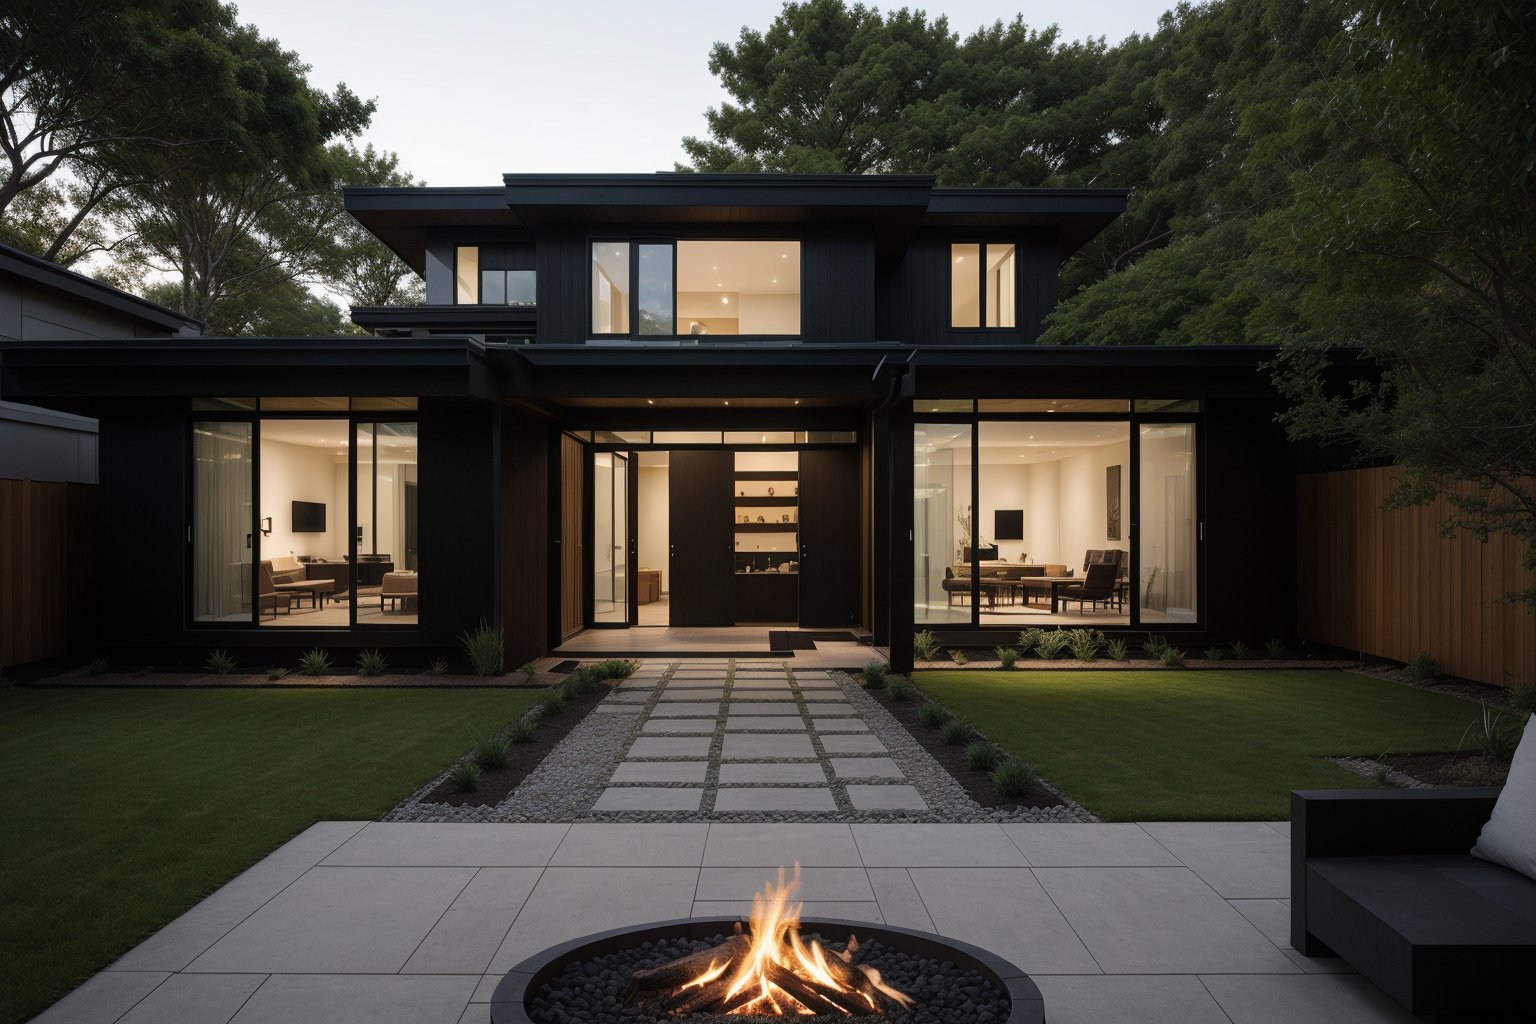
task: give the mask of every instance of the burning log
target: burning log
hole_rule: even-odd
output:
[[[680,988],[718,965],[728,967],[747,951],[750,941],[743,935],[733,935],[720,945],[696,952],[654,968],[636,970],[631,975],[629,987],[636,992],[652,992]]]

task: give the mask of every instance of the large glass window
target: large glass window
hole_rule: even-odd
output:
[[[357,424],[357,450],[356,473],[357,515],[354,530],[357,556],[354,568],[356,620],[359,625],[412,625],[418,622],[419,598],[419,452],[416,422],[366,422]]]
[[[914,429],[914,614],[917,624],[970,622],[973,583],[969,566],[970,551],[975,539],[975,519],[971,493],[971,428],[967,424],[917,424]]]
[[[1195,426],[1191,423],[1142,424],[1140,431],[1140,534],[1142,550],[1138,587],[1142,623],[1193,623],[1197,620],[1199,523],[1197,518],[1195,479]]]
[[[980,244],[953,244],[951,248],[951,326],[957,328],[974,328],[980,326]]]
[[[352,596],[347,585],[349,424],[345,419],[287,419],[265,418],[260,421],[260,540],[257,567],[259,621],[263,627],[317,626],[344,627],[351,623],[347,604]]]
[[[987,305],[986,326],[990,328],[1012,328],[1016,326],[1015,248],[1014,244],[987,244],[986,249],[986,284],[985,288]]]
[[[673,247],[669,244],[643,244],[638,246],[638,315],[639,333],[643,336],[673,336],[675,331],[673,272]]]
[[[479,265],[479,248],[475,246],[459,246],[455,252],[455,303],[460,304],[475,304],[480,301],[478,289]]]
[[[248,422],[198,422],[192,428],[193,560],[192,614],[194,621],[249,623],[251,616],[252,504],[252,425]]]
[[[689,336],[724,335],[794,336],[801,334],[801,247],[799,241],[679,240],[677,245],[677,334]]]
[[[987,328],[1010,329],[1017,327],[1016,301],[1017,281],[1016,245],[1009,243],[956,243],[951,245],[951,327],[956,328]]]
[[[629,333],[630,248],[628,242],[599,242],[592,245],[591,286],[592,333],[601,335]]]
[[[529,270],[483,270],[481,274],[480,304],[530,307],[536,304],[536,272]]]

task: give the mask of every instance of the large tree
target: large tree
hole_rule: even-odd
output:
[[[355,306],[374,307],[420,304],[424,299],[423,281],[409,266],[344,210],[342,193],[338,187],[329,193],[330,216],[333,224],[330,245],[319,275],[325,285]],[[360,151],[350,145],[336,144],[330,150],[333,179],[341,185],[388,187],[414,187],[426,184],[400,169],[397,153],[376,151],[371,145]]]

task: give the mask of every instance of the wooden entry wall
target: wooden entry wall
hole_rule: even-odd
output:
[[[96,485],[0,479],[0,668],[63,656],[88,633],[92,597],[91,574],[96,568]]]
[[[1500,600],[1504,594],[1532,585],[1532,574],[1522,568],[1523,547],[1507,535],[1493,535],[1486,544],[1465,531],[1446,539],[1439,532],[1448,510],[1444,498],[1424,507],[1387,511],[1381,507],[1402,472],[1396,467],[1301,475],[1297,479],[1297,557],[1298,631],[1304,639],[1405,662],[1426,650],[1447,674],[1499,685],[1536,682],[1536,614],[1527,606]]]
[[[584,514],[585,502],[585,446],[569,435],[561,435],[561,495],[560,518],[561,528],[560,577],[560,633],[562,640],[585,628]]]

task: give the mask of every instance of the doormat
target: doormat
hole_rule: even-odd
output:
[[[816,642],[857,642],[857,638],[853,633],[843,631],[770,631],[769,636],[770,651],[814,650]]]

